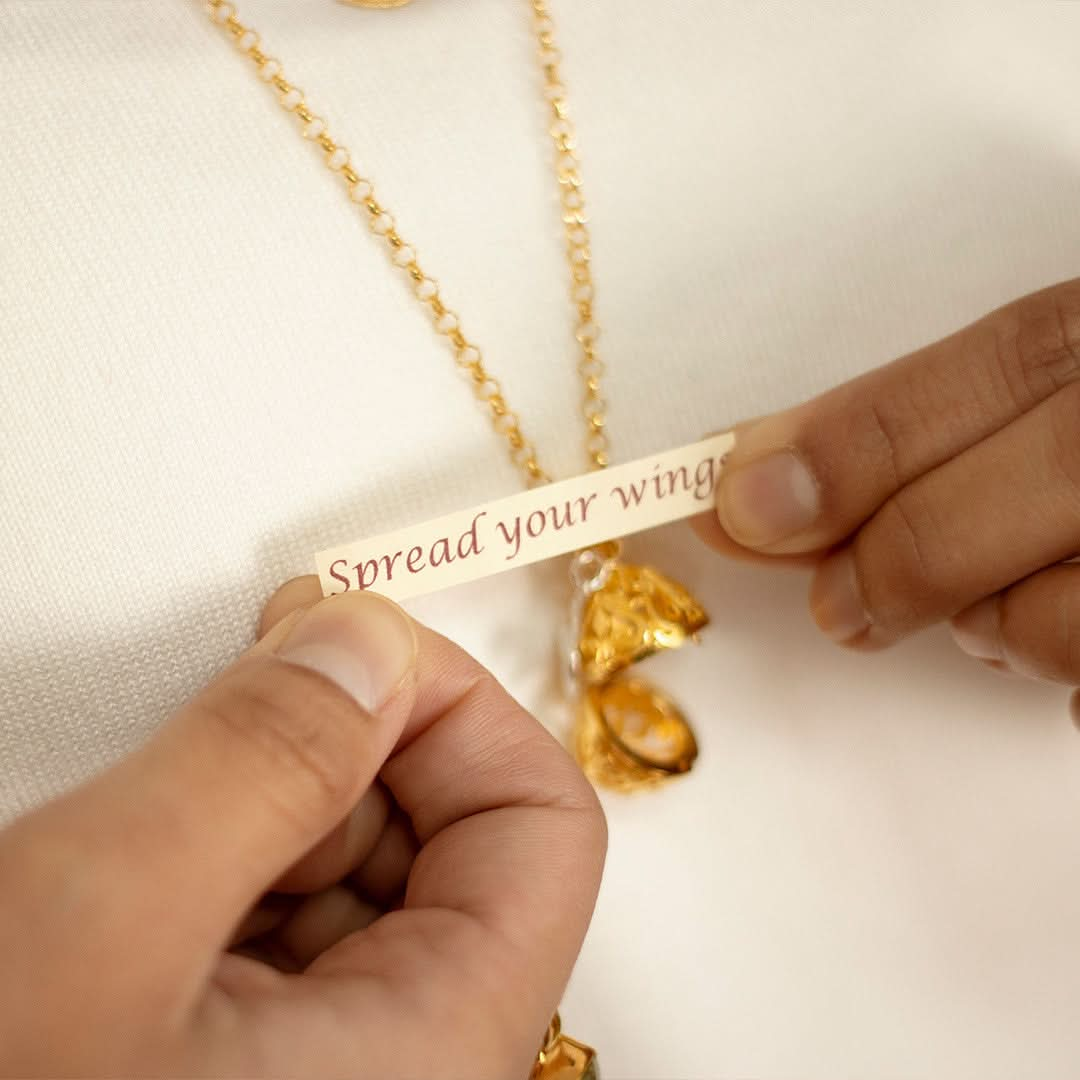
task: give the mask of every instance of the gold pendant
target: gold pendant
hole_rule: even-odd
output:
[[[691,770],[698,753],[696,739],[684,715],[669,697],[642,680],[623,674],[633,664],[657,652],[680,647],[708,623],[708,615],[684,587],[651,568],[630,565],[619,561],[619,544],[610,544],[578,553],[570,572],[577,589],[577,643],[571,654],[571,670],[577,685],[579,702],[574,744],[575,756],[591,780],[598,785],[624,791],[648,787]]]
[[[557,1012],[549,1027],[544,1044],[537,1056],[530,1080],[599,1080],[597,1057],[594,1050],[561,1033],[561,1022]]]
[[[693,732],[680,709],[665,695],[639,679],[618,679],[610,683],[585,689],[580,706],[575,742],[575,756],[594,783],[610,789],[626,791],[653,786],[665,780],[689,771],[699,752]]]
[[[611,558],[603,573],[603,580],[588,595],[584,605],[579,640],[582,676],[587,685],[603,684],[628,666],[660,651],[680,647],[708,623],[708,616],[694,598],[680,585],[651,568],[628,565]]]

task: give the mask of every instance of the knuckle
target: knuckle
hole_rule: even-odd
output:
[[[925,354],[915,354],[891,365],[890,377],[880,382],[872,380],[867,388],[857,380],[851,384],[845,404],[856,408],[842,409],[839,427],[820,433],[830,446],[843,448],[844,456],[862,462],[869,461],[891,490],[897,490],[925,471],[928,460],[946,440],[943,435],[958,425],[956,382],[943,363],[928,363]]]
[[[890,486],[894,488],[901,484],[904,473],[902,462],[902,450],[905,443],[904,433],[908,426],[896,418],[896,413],[884,407],[872,398],[864,414],[864,437],[856,442],[856,450],[861,445],[870,444],[876,448],[874,458],[882,463],[882,468],[887,475]]]
[[[942,606],[949,582],[949,561],[938,520],[927,500],[913,486],[903,489],[887,501],[857,537],[855,543],[856,570],[866,611],[874,627],[891,634],[900,635],[919,628],[931,619]]]
[[[917,378],[906,373],[882,386],[867,385],[859,380],[845,386],[832,398],[826,423],[819,417],[809,417],[797,442],[806,447],[828,488],[842,481],[852,461],[865,462],[891,491],[907,482],[916,471],[919,449],[925,442],[926,431],[935,423],[932,398],[925,394]]]
[[[349,805],[355,796],[356,769],[351,766],[361,752],[362,722],[356,706],[341,693],[312,672],[272,660],[253,670],[240,672],[217,693],[195,703],[201,720],[237,747],[255,781],[261,780],[267,801],[285,817],[302,817],[308,805]]]
[[[1057,681],[1080,682],[1080,576],[1072,566],[1059,566],[1039,573],[1000,594],[998,631],[1005,656],[1017,669],[1026,674]]]
[[[1064,387],[1080,381],[1080,280],[1069,282],[1015,302],[990,317],[997,363],[997,373],[1006,394],[1017,409],[1026,411]]]
[[[607,822],[598,794],[576,762],[528,710],[514,699],[491,672],[478,666],[466,685],[443,715],[454,714],[464,734],[457,751],[460,758],[456,771],[473,777],[466,803],[481,810],[494,789],[502,806],[531,807],[566,815],[575,821],[574,834],[585,848],[602,854],[607,846]],[[445,823],[440,791],[430,786],[410,810],[413,826],[422,842]],[[395,773],[408,766],[407,752],[390,761],[386,772],[392,786]],[[457,782],[446,778],[441,783]]]
[[[954,423],[952,399],[946,388],[939,385],[940,375],[935,365],[910,364],[899,368],[897,385],[890,387],[888,393],[870,401],[866,412],[865,423],[880,448],[878,458],[887,462],[890,475],[890,490],[896,490],[924,471],[928,448],[939,442],[939,433]]]

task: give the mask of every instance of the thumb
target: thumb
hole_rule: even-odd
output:
[[[88,899],[82,919],[82,933],[123,934],[130,954],[139,952],[130,939],[148,937],[146,963],[206,969],[209,954],[223,947],[235,923],[272,882],[347,815],[392,752],[412,706],[416,641],[411,621],[397,606],[373,594],[353,591],[320,602],[237,660],[158,731],[144,747],[87,785],[26,818],[11,839],[18,851],[53,851],[50,859],[35,858],[33,870],[80,866]],[[57,887],[47,873],[36,873],[32,891],[47,896]],[[171,942],[174,955],[162,956],[163,941]]]
[[[903,488],[1005,428],[1080,377],[1077,342],[1080,337],[1080,281],[1058,284],[1002,307],[951,336],[865,374],[792,409],[739,426],[717,488],[717,515],[726,536],[745,548],[769,555],[800,555],[825,550],[850,535]]]

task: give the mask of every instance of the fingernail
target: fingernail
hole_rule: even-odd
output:
[[[751,548],[765,547],[799,533],[813,524],[820,514],[820,493],[814,476],[800,457],[793,450],[783,449],[766,455],[743,465],[736,465],[722,472],[717,494],[717,513],[724,530],[737,542]]]
[[[871,627],[871,622],[862,599],[855,568],[854,558],[850,549],[845,549],[826,558],[818,567],[811,589],[811,612],[821,630],[838,643],[848,643]]]
[[[410,620],[395,604],[375,594],[366,592],[347,592],[321,602],[304,615],[277,651],[282,660],[317,672],[336,684],[366,710],[374,711],[381,707],[396,689],[415,661],[416,639]]]
[[[997,597],[990,597],[979,602],[952,619],[950,627],[956,644],[967,654],[978,659],[1003,662],[1005,658],[1000,636],[1000,607]]]

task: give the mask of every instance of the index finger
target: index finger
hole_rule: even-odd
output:
[[[406,891],[405,909],[453,910],[467,917],[440,945],[440,952],[453,940],[461,947],[451,959],[444,951],[449,976],[458,980],[475,956],[476,930],[480,927],[488,976],[498,971],[500,992],[485,1004],[511,1023],[526,1002],[526,1013],[546,1017],[558,1002],[586,933],[598,890],[606,843],[606,824],[594,791],[566,751],[483,667],[456,646],[428,629],[420,632],[419,698],[400,748],[383,769],[382,779],[411,820],[421,845]],[[535,1041],[535,1023],[528,1034]]]
[[[403,908],[328,950],[309,970],[344,977],[349,990],[364,997],[362,1005],[353,998],[356,1017],[378,1018],[386,1040],[386,1025],[416,1022],[418,1009],[435,1032],[450,1023],[475,1023],[478,1016],[510,1046],[531,1054],[564,988],[586,932],[598,891],[606,841],[604,817],[593,789],[566,751],[476,660],[434,631],[417,625],[416,703],[397,748],[381,771],[382,781],[408,816],[421,845],[410,875]],[[405,990],[413,1016],[387,1017],[367,992],[371,977],[390,978]],[[290,583],[282,601],[269,605],[263,629],[318,596],[317,578]]]

